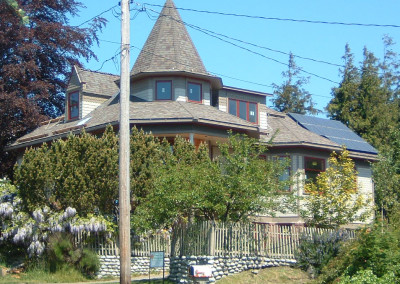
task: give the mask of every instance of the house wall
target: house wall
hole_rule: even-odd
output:
[[[80,106],[81,106],[80,109],[81,118],[85,117],[87,115],[91,112],[101,104],[107,100],[107,98],[93,95],[82,93],[84,94],[80,97],[82,98]]]
[[[189,82],[198,83],[202,85],[203,104],[210,105],[211,101],[211,88],[209,83],[207,82],[185,77],[157,77],[155,78],[151,78],[139,81],[133,83],[131,89],[131,94],[136,100],[143,101],[155,101],[156,97],[156,81],[163,80],[163,81],[168,80],[172,81],[172,100],[177,101],[188,102],[187,93],[187,85]]]
[[[253,95],[251,94],[246,94],[241,92],[237,92],[229,90],[220,90],[219,92],[218,109],[227,113],[229,110],[228,108],[229,98],[257,103],[258,111],[258,123],[260,126],[260,128],[265,130],[268,128],[267,117],[267,113],[266,100],[264,96]]]
[[[318,151],[310,149],[290,149],[280,150],[271,148],[268,153],[268,157],[277,156],[286,156],[290,158],[290,170],[293,183],[290,190],[296,195],[300,197],[305,197],[308,195],[304,192],[305,176],[304,163],[305,157],[310,157],[324,159],[325,161],[325,168],[329,168],[328,159],[331,152],[323,151]],[[374,187],[372,177],[372,171],[368,162],[361,160],[354,160],[356,168],[358,172],[357,181],[359,186],[359,190],[366,199],[370,199],[371,209],[374,205],[373,201]],[[289,223],[302,222],[298,212],[288,211],[286,212],[278,212],[274,218],[270,216],[262,214],[258,216],[262,221],[266,222]],[[372,222],[373,218],[372,214],[366,223]],[[302,206],[301,200],[298,203],[298,209]],[[362,222],[354,222],[356,224]],[[362,209],[359,214],[363,211]]]

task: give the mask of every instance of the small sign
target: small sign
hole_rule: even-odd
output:
[[[195,278],[211,278],[213,274],[212,273],[213,266],[211,265],[191,265],[189,269],[189,275]]]
[[[150,268],[163,267],[164,267],[164,252],[162,251],[158,251],[156,252],[150,252]]]

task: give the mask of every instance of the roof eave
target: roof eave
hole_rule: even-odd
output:
[[[194,123],[203,124],[230,129],[240,130],[255,133],[259,132],[258,126],[250,126],[213,120],[203,119],[189,117],[187,118],[170,118],[164,119],[160,118],[152,119],[138,119],[136,118],[130,119],[130,124],[142,125],[151,124],[155,124],[153,123],[168,125],[168,124],[185,123]],[[5,148],[8,151],[12,151],[37,145],[53,141],[58,139],[67,137],[70,133],[75,134],[79,134],[82,130],[84,128],[86,132],[90,133],[98,130],[103,129],[108,125],[116,126],[120,123],[117,121],[113,121],[105,123],[88,127],[83,127],[64,132],[57,134],[42,136],[40,138],[29,140],[25,142],[15,143]]]
[[[272,142],[271,146],[274,147],[304,147],[315,148],[330,151],[341,151],[342,147],[338,146],[313,143],[312,143],[300,141],[298,142]],[[367,153],[351,150],[349,150],[349,154],[351,158],[361,159],[365,159],[371,161],[379,161],[378,155],[377,155],[373,153]]]
[[[170,71],[156,71],[142,72],[134,74],[131,74],[131,81],[135,81],[149,77],[160,76],[160,77],[165,76],[178,76],[189,77],[198,79],[208,81],[210,82],[212,87],[216,89],[221,89],[223,86],[222,79],[219,77],[214,76],[207,74],[196,73],[187,71],[172,71],[168,70]],[[119,83],[119,80],[115,81]]]
[[[223,86],[222,88],[223,90],[227,90],[231,91],[238,92],[246,94],[256,95],[266,97],[271,97],[274,95],[272,94],[267,93],[263,92],[260,92],[252,90],[244,89],[228,86]]]

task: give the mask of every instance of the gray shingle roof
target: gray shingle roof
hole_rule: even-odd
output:
[[[185,72],[200,74],[208,74],[200,57],[172,0],[167,0],[150,34],[131,71],[131,75],[133,75],[144,72],[184,71]]]
[[[76,67],[81,83],[85,83],[84,92],[99,95],[107,96],[109,97],[115,94],[119,91],[119,88],[115,82],[120,76],[116,75],[87,70],[82,68]]]
[[[342,147],[341,145],[331,140],[304,128],[295,121],[289,115],[267,108],[268,116],[269,136],[268,134],[267,140],[274,136],[272,143],[273,146],[284,146],[282,147],[299,146],[313,147],[332,151],[340,151]],[[350,149],[350,157],[372,160],[377,160],[377,155],[373,153],[361,153]]]
[[[225,112],[221,111],[214,107],[195,103],[170,101],[156,101],[154,102],[143,102],[135,103],[131,102],[130,107],[130,118],[131,124],[136,124],[140,125],[157,123],[159,125],[167,125],[173,123],[189,123],[200,124],[228,129],[233,129],[253,132],[257,134],[258,126]],[[116,124],[119,119],[119,108],[118,97],[113,97],[92,112],[80,121],[74,121],[65,123],[62,121],[51,122],[38,128],[32,132],[22,137],[10,146],[12,148],[18,148],[53,140],[72,131],[85,127],[89,132],[98,128],[103,128],[108,124]]]
[[[332,148],[338,148],[339,145],[326,138],[325,138],[306,129],[297,124],[296,122],[287,115],[283,113],[278,112],[268,108],[268,125],[270,128],[270,133],[275,135],[273,140],[273,144],[279,145],[280,144],[290,145],[291,144],[295,145],[302,144],[317,145],[324,146]]]

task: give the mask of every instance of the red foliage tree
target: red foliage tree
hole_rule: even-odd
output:
[[[15,162],[13,153],[3,151],[6,145],[37,127],[40,122],[51,117],[56,117],[62,114],[64,110],[64,93],[69,75],[73,64],[79,64],[78,58],[97,58],[90,48],[94,43],[98,43],[97,34],[105,24],[105,19],[99,18],[93,20],[87,29],[69,25],[68,16],[76,16],[79,8],[85,7],[80,3],[73,0],[43,0],[39,1],[27,0],[15,0],[28,18],[23,20],[18,10],[6,1],[0,1],[0,177],[11,173],[12,167]]]

